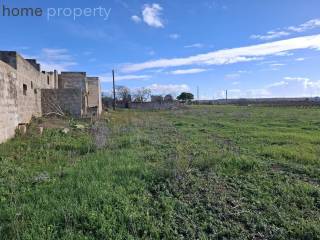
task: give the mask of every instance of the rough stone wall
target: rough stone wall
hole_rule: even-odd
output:
[[[86,89],[86,73],[84,72],[61,72],[61,74],[59,76],[59,88],[64,89],[68,88]]]
[[[39,117],[41,116],[41,89],[46,88],[53,88],[53,85],[47,84],[46,80],[46,74],[40,72],[31,64],[27,60],[23,59],[20,55],[17,55],[17,95],[18,107],[19,123],[29,123],[32,117],[32,116]]]
[[[57,75],[55,75],[55,72],[46,72],[42,71],[40,75],[41,77],[41,89],[53,89],[58,88],[57,83]]]
[[[100,115],[102,111],[102,104],[100,83],[98,78],[87,78],[85,72],[62,72],[59,76],[57,71],[51,72],[40,71],[40,66],[35,59],[25,59],[16,52],[10,51],[0,51],[0,143],[13,136],[16,128],[20,124],[28,124],[33,116],[38,117],[57,110],[54,106],[61,108],[62,111],[78,117],[87,116],[92,113],[96,115]],[[89,96],[89,89],[91,93]]]
[[[103,111],[102,97],[102,93],[100,81],[99,79],[99,101],[98,114],[101,115]]]
[[[50,115],[50,114],[59,112],[61,108],[63,113],[73,115],[71,116],[81,117],[83,109],[82,111],[83,106],[82,105],[83,93],[81,89],[45,89],[41,91],[42,103],[42,111],[43,115]]]
[[[88,85],[86,79],[86,73],[84,72],[61,72],[61,74],[59,74],[59,89],[79,89],[81,90],[83,95],[81,101],[82,107],[82,111],[81,116],[87,115],[88,106],[87,108],[88,102],[87,93]]]
[[[50,89],[55,88],[55,84],[57,84],[58,77],[56,72],[50,73],[42,72],[38,71],[40,67],[35,60],[26,60],[15,52],[7,51],[0,51],[0,73],[1,77],[0,90],[0,143],[13,136],[16,128],[20,124],[28,124],[33,116],[38,117],[42,116],[41,107],[41,89]]]
[[[99,78],[95,77],[87,77],[88,89],[88,107],[98,107],[99,105]]]
[[[100,81],[98,77],[87,77],[87,82],[88,90],[87,88],[88,100],[88,113],[89,111],[92,115],[93,113],[96,115],[101,115],[102,111],[102,99],[101,92]]]
[[[16,79],[17,75],[16,70],[4,62],[0,61],[0,143],[7,140],[15,135],[15,130],[19,123],[18,118],[17,93],[16,86]]]

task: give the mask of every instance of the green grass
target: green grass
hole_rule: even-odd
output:
[[[106,122],[109,129],[107,146],[99,151],[93,143],[89,131],[74,129],[65,135],[58,130],[46,130],[41,137],[36,134],[20,136],[0,146],[0,239],[209,239],[320,239],[320,108],[207,106],[196,106],[191,108],[169,111],[120,111],[112,114]]]

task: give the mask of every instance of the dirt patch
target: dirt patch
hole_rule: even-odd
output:
[[[45,128],[46,129],[61,129],[66,128],[70,126],[69,121],[67,119],[59,118],[51,117],[53,118],[42,118],[38,120],[39,125]]]

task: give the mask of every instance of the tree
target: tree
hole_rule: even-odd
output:
[[[184,102],[189,101],[190,101],[194,99],[194,95],[192,93],[182,92],[177,98],[177,100],[182,101],[186,101]]]
[[[165,102],[173,102],[174,100],[173,96],[170,94],[169,94],[165,96],[164,99]]]
[[[118,100],[120,100],[124,102],[131,102],[131,96],[130,89],[124,86],[117,86],[116,89],[116,95]]]
[[[140,88],[136,90],[134,94],[134,98],[135,100],[133,101],[138,102],[143,102],[147,101],[150,97],[151,93],[151,90],[146,88]]]

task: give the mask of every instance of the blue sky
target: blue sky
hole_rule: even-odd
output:
[[[266,1],[250,0],[195,0],[173,1],[108,0],[48,1],[32,0],[24,1],[12,0],[2,2],[7,8],[38,7],[43,8],[43,17],[16,17],[0,16],[1,37],[0,44],[2,50],[16,50],[26,57],[33,57],[38,59],[46,70],[87,71],[89,75],[100,76],[103,82],[102,87],[107,93],[111,88],[111,70],[115,67],[117,84],[127,86],[133,89],[140,87],[147,87],[152,89],[154,93],[164,94],[169,93],[176,94],[182,91],[189,91],[195,94],[198,85],[200,90],[200,97],[204,99],[222,98],[224,90],[228,89],[230,97],[279,97],[320,96],[320,0],[270,0]],[[69,16],[69,10],[83,11],[88,8],[92,11],[90,16]],[[93,12],[96,8],[104,9],[104,12]]]

